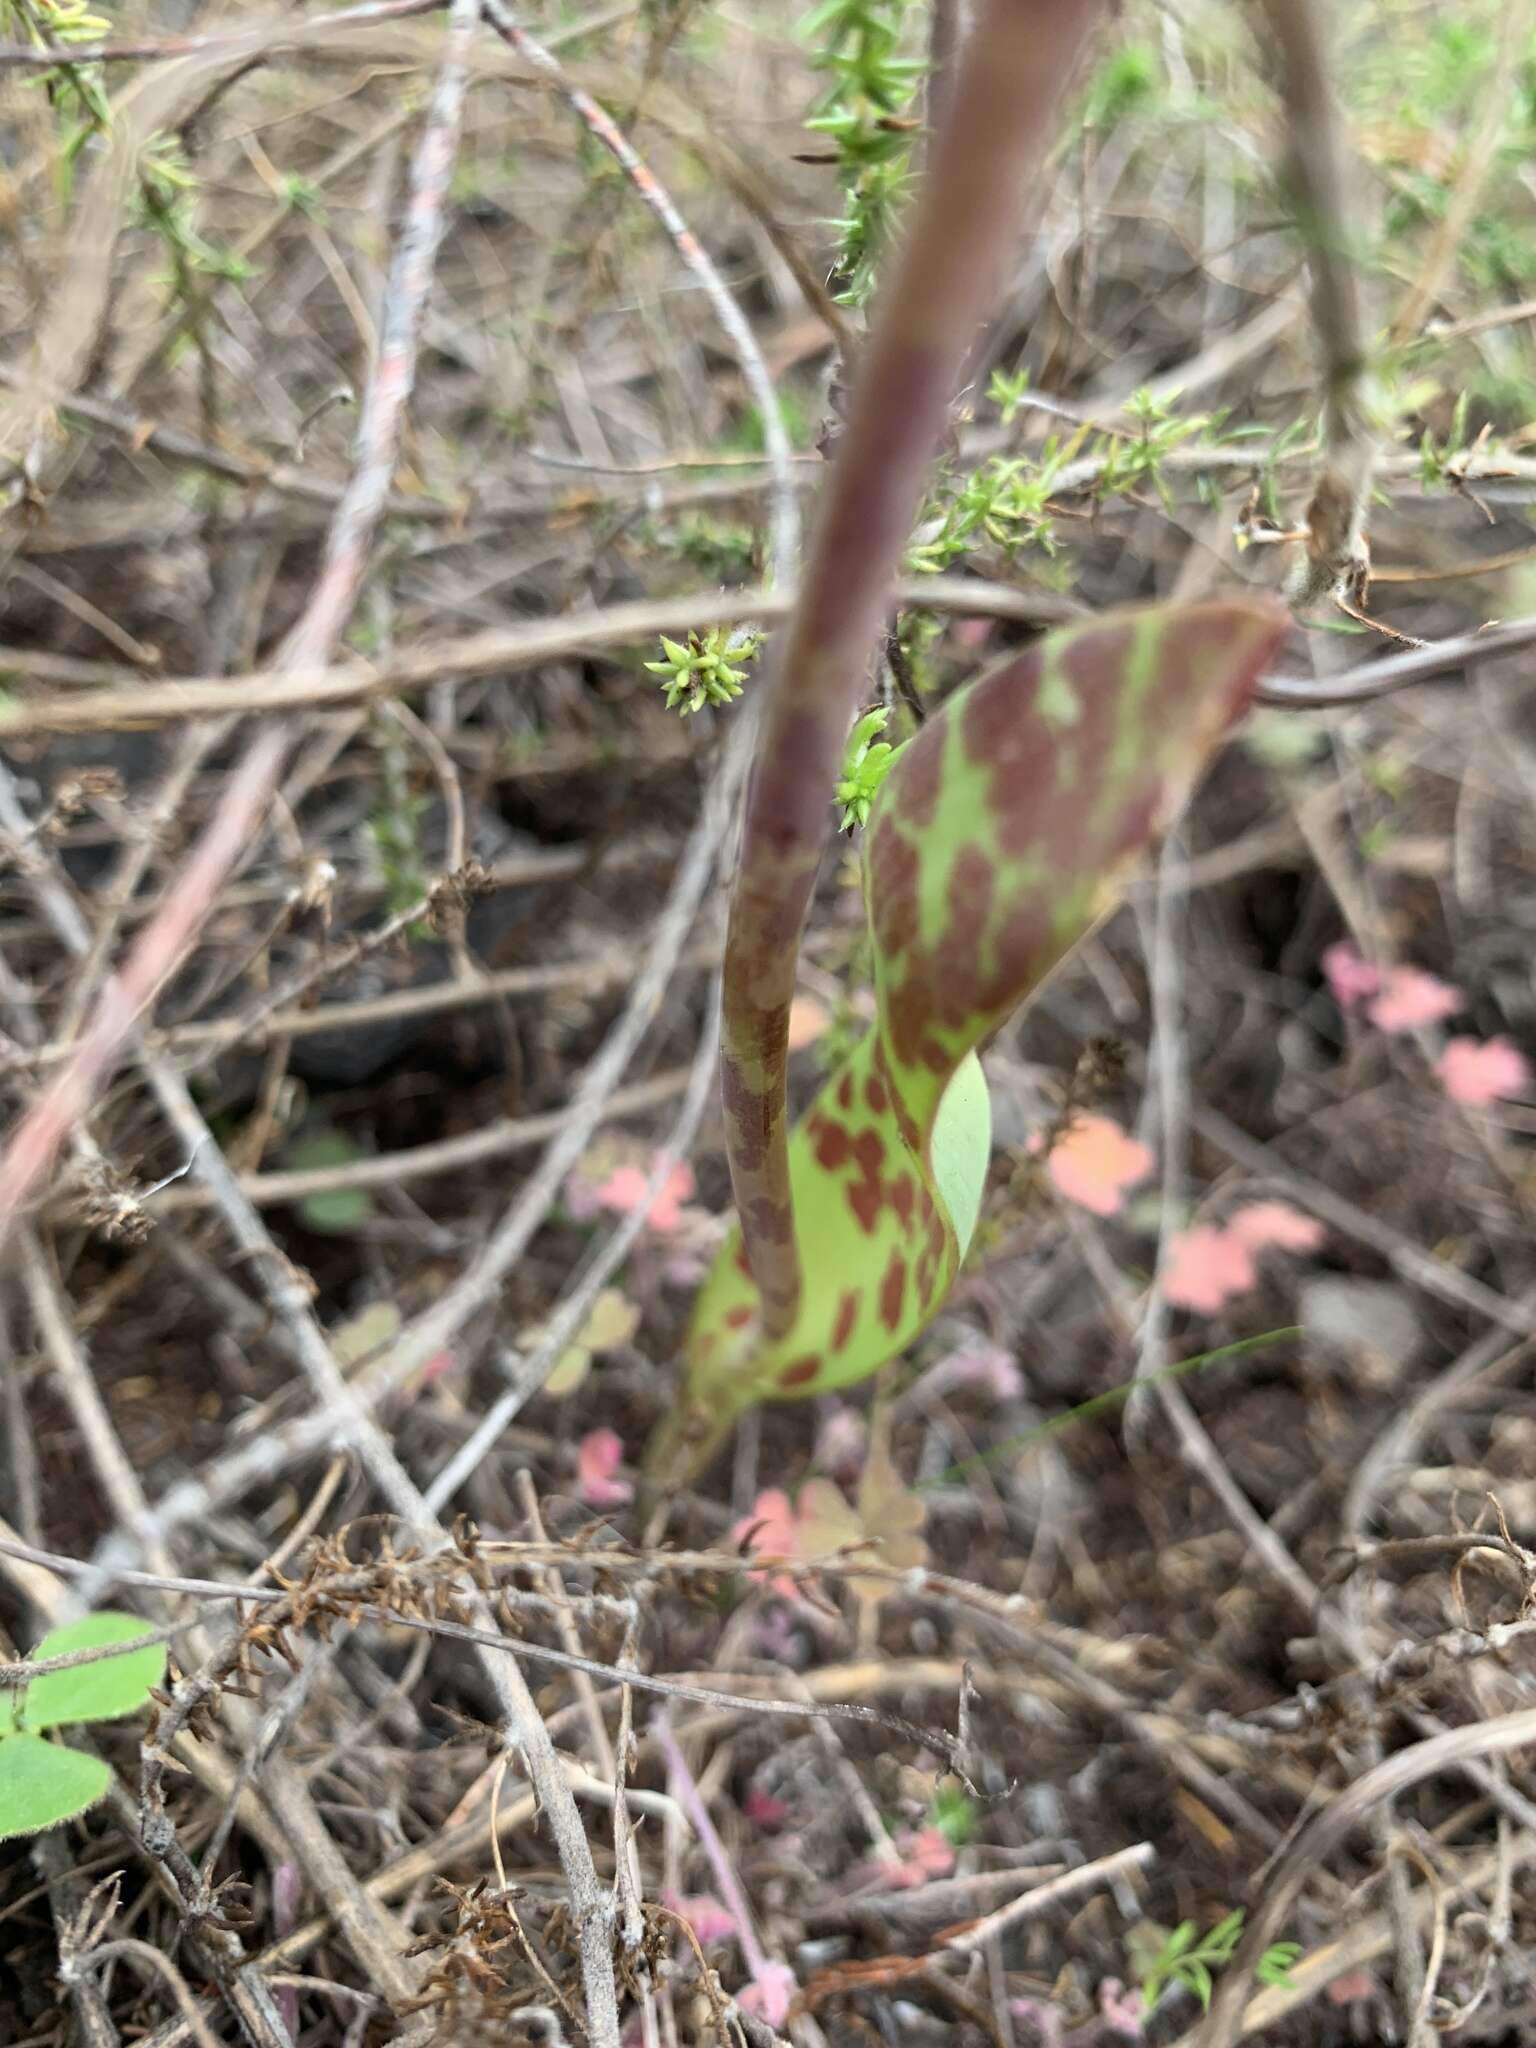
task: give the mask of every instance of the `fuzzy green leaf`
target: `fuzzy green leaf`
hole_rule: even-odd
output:
[[[104,1795],[112,1779],[109,1767],[99,1759],[49,1742],[36,1735],[14,1731],[0,1739],[0,1839],[47,1830],[85,1810]]]
[[[38,1730],[67,1724],[116,1719],[136,1712],[146,1704],[151,1688],[159,1683],[165,1667],[165,1647],[153,1645],[118,1656],[105,1658],[34,1679],[23,1694],[16,1715],[24,1728]],[[40,1662],[143,1637],[150,1629],[142,1618],[128,1613],[102,1611],[50,1632],[32,1651],[31,1660]]]

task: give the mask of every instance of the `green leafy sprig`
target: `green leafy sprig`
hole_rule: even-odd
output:
[[[87,1809],[104,1795],[111,1781],[110,1767],[101,1759],[47,1740],[44,1732],[64,1726],[118,1719],[140,1711],[165,1671],[165,1648],[153,1644],[35,1677],[19,1694],[0,1690],[0,1839],[47,1830]],[[55,1630],[38,1642],[28,1662],[41,1664],[81,1652],[138,1641],[151,1631],[133,1614],[103,1611]]]

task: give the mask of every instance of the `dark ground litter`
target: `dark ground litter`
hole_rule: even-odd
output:
[[[676,1790],[657,1731],[665,1704],[771,1959],[798,1987],[788,2031],[807,2045],[1011,2040],[1019,2048],[1183,2041],[1200,2015],[1176,1981],[1149,2015],[1126,1990],[1179,1923],[1261,1907],[1295,1833],[1321,1801],[1438,1725],[1470,1729],[1529,1704],[1536,1416],[1524,1346],[1530,1284],[1532,1110],[1446,1098],[1428,1033],[1388,1034],[1340,1011],[1324,950],[1347,939],[1456,985],[1452,1030],[1536,1049],[1531,729],[1518,663],[1314,717],[1261,716],[1224,753],[1182,826],[1187,886],[1148,876],[990,1051],[999,1140],[977,1252],[936,1328],[874,1387],[753,1417],[650,1544],[632,1502],[584,1498],[577,1449],[599,1428],[617,1435],[627,1472],[675,1397],[698,1244],[648,1230],[615,1278],[639,1314],[572,1392],[530,1397],[452,1503],[505,1551],[510,1631],[613,1665],[625,1634],[611,1601],[633,1596],[639,1667],[742,1697],[706,1706],[637,1692],[645,1942],[673,1957],[676,2038],[721,2038],[693,1951],[674,1918],[683,1901],[727,1993],[754,1974],[733,1936],[709,1930],[720,1873],[661,1795]],[[533,1821],[515,1763],[498,1790],[500,1867],[488,1847],[496,1708],[468,1649],[400,1626],[430,1578],[439,1617],[461,1614],[474,1571],[390,1555],[411,1550],[354,1461],[282,1451],[308,1404],[282,1332],[192,1175],[114,1236],[101,1221],[101,1185],[63,1172],[41,1221],[45,1283],[151,1504],[270,1440],[270,1465],[140,1549],[152,1569],[248,1581],[312,1508],[346,1556],[304,1550],[283,1653],[257,1650],[242,1701],[218,1647],[230,1622],[204,1607],[176,1675],[212,1660],[225,1695],[166,1798],[180,1849],[225,1888],[188,1918],[136,1817],[143,1727],[93,1731],[123,1797],[38,1844],[0,1845],[0,2040],[50,2048],[72,2038],[169,2046],[167,1984],[121,1961],[102,1982],[107,2033],[59,1976],[84,1892],[122,1871],[116,1926],[167,1958],[197,1997],[214,1996],[233,1943],[271,1977],[271,1945],[323,1917],[289,1954],[300,1983],[273,1980],[304,2047],[542,2037],[529,2008],[579,1996],[573,1933],[549,1830]],[[444,1299],[524,1184],[544,1136],[426,1172],[419,1150],[560,1114],[621,1011],[738,710],[680,724],[661,710],[646,645],[309,717],[284,804],[153,1020],[257,1196],[277,1247],[342,1332],[381,1308],[363,1349]],[[472,110],[399,488],[424,516],[392,520],[353,637],[360,653],[748,578],[764,505],[760,472],[624,468],[742,452],[755,430],[733,365],[663,244],[543,97],[488,71]],[[145,229],[126,234],[89,388],[135,420],[256,459],[289,450],[300,422],[358,356],[401,177],[398,74],[418,75],[432,28],[410,22],[323,59],[256,71],[222,98],[197,144],[210,232],[269,226],[260,270],[207,288],[204,374],[197,349],[139,359],[165,316]],[[1404,2039],[1428,1967],[1424,2014],[1457,2042],[1528,2040],[1532,2026],[1529,1771],[1519,1753],[1494,1766],[1449,1766],[1382,1806],[1305,1875],[1280,1934],[1301,1946],[1262,2039],[1338,2048]],[[317,563],[322,508],[74,422],[5,589],[5,689],[27,693],[29,655],[122,666],[74,596],[152,644],[167,675],[241,674],[299,614]],[[1273,235],[1190,269],[1208,235],[1100,201],[1089,248],[1023,265],[990,358],[1095,416],[1163,373],[1271,429],[1310,389],[1305,328],[1204,376],[1289,282]],[[1306,1253],[1265,1259],[1256,1282],[1210,1314],[1173,1309],[1162,1355],[1223,1353],[1129,1405],[1067,1415],[1154,1364],[1144,1294],[1157,1256],[1156,1173],[1107,1217],[1064,1199],[1028,1145],[1078,1086],[1085,1046],[1121,1049],[1086,1106],[1139,1134],[1161,1165],[1150,995],[1159,889],[1176,888],[1179,1040],[1190,1083],[1188,1170],[1174,1191],[1188,1226],[1280,1200],[1324,1227]],[[66,1012],[75,971],[45,922],[47,880],[62,872],[89,917],[173,769],[183,733],[7,744],[7,768],[36,842],[7,836],[0,944],[48,1039]],[[659,116],[653,139],[693,222],[738,286],[808,449],[830,348],[771,243],[782,223],[821,261],[825,173],[796,162],[804,54],[765,24],[721,31],[759,91],[740,146],[772,169],[777,218],[745,214]],[[380,1410],[397,1450],[423,1483],[465,1442],[615,1217],[588,1194],[666,1137],[678,1091],[604,1124],[490,1307]],[[1056,560],[979,546],[961,566],[1094,605],[1167,593],[1194,555],[1212,579],[1259,573],[1229,545],[1254,470],[1216,464],[1153,492],[1063,494]],[[121,1520],[33,1293],[7,1287],[0,1515],[35,1543],[88,1558]],[[928,1563],[864,1601],[832,1566],[792,1596],[751,1576],[739,1531],[807,1482],[856,1494],[872,1421],[918,1496]],[[842,841],[829,853],[801,972],[824,1029],[795,1056],[796,1092],[866,1015],[867,966]],[[1519,504],[1424,492],[1388,464],[1378,556],[1432,564],[1513,550],[1531,539]],[[703,1024],[724,890],[712,890],[625,1083],[686,1067]],[[344,956],[448,866],[456,805],[469,849],[500,880],[466,922]],[[1519,608],[1510,579],[1377,586],[1376,610],[1399,631],[1437,639]],[[92,1129],[130,1190],[186,1163],[132,1069],[114,1082]],[[526,1672],[562,1750],[608,1782],[618,1703],[610,1679]],[[374,1010],[309,1034],[195,1047],[186,1028],[250,1016],[269,990],[313,974],[305,1010],[368,1001]],[[1017,626],[907,615],[934,698],[1026,635]],[[426,2018],[376,1986],[351,1928],[363,1886],[384,1875],[385,1936],[436,1943],[407,1964]],[[233,755],[212,752],[159,839],[122,926],[136,927],[208,814]],[[363,1202],[269,1200],[263,1177],[314,1162],[318,1137],[345,1198],[348,1159],[396,1159]],[[330,214],[274,209],[238,137],[307,178],[350,143]],[[390,1002],[470,971],[544,979],[409,1017]],[[0,1556],[0,1625],[24,1648],[47,1621],[35,1579]],[[692,1149],[692,1212],[727,1204],[718,1116]],[[306,475],[338,485],[347,473],[345,409],[305,437]],[[889,1717],[953,1734],[964,1702],[969,1792]],[[767,1718],[750,1696],[855,1704],[882,1721]],[[674,48],[668,98],[712,90],[720,52]],[[967,1960],[944,1945],[983,1913],[1019,1907],[995,1945]],[[1119,179],[1150,178],[1161,131],[1126,129]],[[598,1873],[612,1875],[611,1803],[583,1794]],[[1079,151],[1059,167],[1053,219],[1080,209]],[[1,286],[15,355],[29,321],[28,285]],[[34,1084],[25,1044],[2,1076],[15,1114]],[[1312,636],[1316,660],[1365,659],[1364,639]],[[293,1832],[294,1777],[327,1852]],[[113,1593],[156,1619],[188,1619],[175,1601]],[[1021,412],[1014,446],[1036,454],[1045,421]],[[1281,467],[1282,498],[1304,502],[1306,469]],[[238,2039],[228,2005],[210,2007],[216,2039]]]

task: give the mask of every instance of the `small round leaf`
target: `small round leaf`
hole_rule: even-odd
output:
[[[109,1766],[99,1759],[20,1731],[0,1738],[0,1839],[49,1829],[85,1810],[103,1796],[112,1780]]]
[[[139,1711],[164,1672],[164,1646],[154,1645],[116,1657],[110,1657],[40,1677],[28,1686],[18,1710],[18,1719],[29,1729],[118,1718]],[[31,1660],[39,1662],[81,1651],[135,1640],[149,1633],[149,1625],[140,1616],[104,1610],[50,1632],[31,1652]]]

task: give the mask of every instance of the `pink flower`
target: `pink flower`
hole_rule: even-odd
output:
[[[850,1481],[856,1477],[864,1461],[868,1440],[868,1428],[864,1415],[846,1403],[837,1402],[821,1419],[818,1425],[814,1457],[820,1467],[844,1481]]]
[[[1249,1251],[1255,1253],[1271,1248],[1292,1252],[1312,1252],[1322,1244],[1325,1233],[1322,1225],[1285,1202],[1272,1200],[1245,1205],[1233,1213],[1226,1226],[1228,1233]]]
[[[729,1910],[710,1893],[694,1897],[684,1897],[672,1892],[665,1892],[662,1900],[668,1909],[686,1922],[702,1947],[737,1937],[736,1922]]]
[[[799,1539],[799,1524],[795,1509],[787,1493],[780,1489],[767,1489],[759,1493],[751,1513],[737,1522],[731,1530],[731,1540],[739,1548],[746,1548],[759,1560],[790,1562],[796,1558]],[[796,1583],[792,1577],[759,1566],[749,1576],[766,1582],[770,1590],[786,1598],[795,1597]]]
[[[577,1489],[580,1499],[589,1507],[603,1509],[629,1501],[634,1493],[631,1484],[614,1477],[623,1460],[623,1442],[612,1429],[600,1428],[585,1435],[579,1442],[577,1456]]]
[[[1207,1224],[1173,1235],[1163,1276],[1164,1295],[1171,1305],[1210,1315],[1220,1310],[1230,1300],[1250,1290],[1258,1281],[1252,1254],[1242,1241],[1223,1229]]]
[[[1142,2038],[1143,1996],[1139,1987],[1125,1985],[1118,1978],[1103,1979],[1098,1988],[1097,1997],[1100,2017],[1111,2030],[1119,2033],[1129,2040],[1138,2041]]]
[[[758,2015],[774,2028],[782,2027],[787,2018],[798,1987],[793,1971],[786,1964],[766,1960],[755,1970],[753,1980],[738,1996],[738,2003],[745,2011]]]
[[[1351,941],[1345,939],[1328,946],[1321,955],[1321,964],[1330,989],[1341,1010],[1348,1012],[1365,1000],[1376,995],[1381,987],[1381,971],[1363,958]]]
[[[1382,978],[1380,992],[1369,1005],[1368,1016],[1378,1028],[1389,1033],[1401,1033],[1430,1027],[1455,1014],[1463,1005],[1462,992],[1428,972],[1414,967],[1397,967],[1388,970]]]
[[[752,1573],[783,1599],[804,1599],[811,1582],[802,1571],[798,1581],[782,1568],[788,1564],[813,1565],[860,1550],[873,1556],[881,1565],[901,1570],[927,1562],[927,1547],[920,1534],[926,1515],[926,1502],[903,1484],[884,1448],[876,1445],[867,1457],[854,1502],[828,1478],[813,1478],[803,1483],[793,1504],[781,1489],[768,1489],[759,1495],[751,1515],[734,1525],[733,1539],[760,1561]],[[891,1590],[888,1579],[858,1576],[848,1579],[849,1589],[859,1601],[877,1605]]]
[[[1117,1214],[1124,1205],[1126,1190],[1149,1175],[1154,1163],[1152,1152],[1143,1144],[1129,1137],[1119,1124],[1105,1115],[1081,1114],[1049,1151],[1048,1172],[1059,1193],[1098,1215],[1108,1217]]]
[[[813,996],[797,994],[792,998],[788,1023],[787,1049],[792,1053],[804,1049],[824,1035],[831,1023],[831,1016],[823,1003]]]
[[[742,1804],[742,1811],[745,1818],[756,1826],[766,1829],[775,1829],[783,1825],[789,1815],[789,1808],[786,1802],[759,1788],[753,1786],[747,1792]]]
[[[1452,1036],[1434,1069],[1452,1100],[1465,1106],[1482,1107],[1502,1099],[1531,1093],[1533,1076],[1528,1060],[1508,1038],[1500,1036],[1483,1042],[1469,1036]]]
[[[1256,1257],[1262,1251],[1274,1249],[1300,1253],[1316,1250],[1326,1234],[1319,1223],[1283,1201],[1265,1201],[1245,1205],[1236,1210],[1224,1226],[1200,1225],[1172,1236],[1163,1280],[1165,1296],[1171,1305],[1210,1315],[1253,1287],[1258,1279]]]
[[[968,653],[978,653],[986,647],[995,630],[996,621],[990,618],[966,616],[955,619],[951,629],[952,637],[959,648]]]
[[[903,1830],[897,1837],[897,1846],[901,1853],[901,1862],[882,1866],[885,1882],[899,1889],[912,1889],[934,1878],[948,1876],[955,1866],[954,1846],[938,1827],[929,1825],[917,1830]]]
[[[1377,1981],[1368,1969],[1356,1968],[1331,1981],[1326,1988],[1326,1995],[1330,2002],[1337,2005],[1346,2005],[1374,1998],[1379,1988]]]
[[[682,1222],[682,1205],[695,1191],[695,1178],[688,1163],[679,1161],[663,1181],[647,1218],[647,1226],[658,1235],[668,1235],[678,1230]],[[648,1171],[636,1165],[620,1165],[594,1191],[598,1206],[617,1213],[630,1213],[642,1206],[646,1198]]]
[[[1025,1391],[1024,1377],[1012,1352],[972,1335],[962,1340],[957,1348],[936,1363],[928,1377],[929,1389],[936,1393],[959,1389],[975,1391],[994,1401],[1002,1402],[1020,1399]]]

